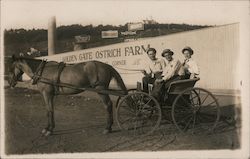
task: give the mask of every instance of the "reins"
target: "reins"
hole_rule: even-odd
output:
[[[140,72],[144,70],[142,69],[131,69],[118,67],[116,66],[112,66],[115,68],[122,70],[136,72]]]
[[[59,83],[53,82],[53,81],[49,79],[44,77],[40,77],[40,78],[39,82],[52,85],[58,87],[64,87],[76,90],[87,91],[91,91],[99,93],[108,94],[119,96],[124,95],[128,95],[121,90],[117,90],[113,89],[104,90],[88,87],[80,88],[70,84],[61,82]]]

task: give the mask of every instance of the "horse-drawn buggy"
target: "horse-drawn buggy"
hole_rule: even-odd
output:
[[[140,88],[130,90],[128,95],[118,99],[116,113],[116,119],[119,126],[122,129],[132,133],[133,134],[150,134],[160,126],[162,119],[166,121],[175,125],[177,129],[181,132],[191,131],[192,133],[203,132],[209,132],[213,131],[217,124],[219,120],[220,114],[220,110],[219,105],[215,97],[208,91],[202,88],[194,87],[195,83],[200,79],[198,77],[193,79],[188,79],[176,81],[172,82],[168,88],[164,90],[161,98],[157,101],[151,94],[150,89],[148,94],[140,90]]]
[[[116,103],[116,120],[119,127],[123,130],[137,134],[147,135],[151,133],[158,128],[162,120],[168,121],[174,124],[179,131],[183,132],[190,131],[194,132],[201,131],[210,131],[214,129],[219,120],[220,112],[219,105],[215,97],[208,91],[204,89],[193,87],[199,78],[176,81],[171,83],[169,88],[164,91],[161,99],[157,101],[151,94],[150,91],[146,93],[137,88],[128,91],[119,73],[111,66],[101,62],[95,61],[84,62],[76,64],[67,65],[53,61],[47,61],[36,59],[30,59],[19,57],[13,57],[10,67],[9,82],[10,86],[13,87],[17,84],[17,81],[22,74],[25,73],[33,80],[33,84],[36,84],[38,90],[43,96],[47,110],[48,124],[41,132],[46,136],[52,134],[55,127],[54,114],[54,109],[53,100],[55,95],[65,95],[76,94],[85,91],[93,91],[99,94],[105,106],[107,113],[107,124],[104,133],[112,132],[113,116],[113,107],[109,95],[119,96]],[[116,81],[121,90],[113,90],[109,89],[109,84],[113,77]]]

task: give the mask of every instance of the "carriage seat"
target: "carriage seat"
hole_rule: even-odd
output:
[[[167,93],[172,94],[178,94],[183,91],[189,88],[193,88],[195,84],[199,79],[200,81],[200,78],[194,78],[192,79],[187,79],[175,81],[171,83],[167,90]]]
[[[175,81],[171,83],[167,90],[167,94],[178,94],[183,91],[189,88],[193,88],[195,84],[199,79],[200,81],[200,78],[196,78],[192,79],[187,79]],[[142,91],[142,83],[138,81],[137,84],[137,91]],[[151,94],[153,88],[153,84],[148,84],[148,93]]]

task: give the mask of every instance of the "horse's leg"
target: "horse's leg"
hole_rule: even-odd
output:
[[[44,128],[42,132],[45,136],[49,136],[52,133],[55,126],[54,116],[54,112],[53,101],[54,97],[53,93],[49,92],[44,92],[42,93],[43,95],[47,111],[48,124],[46,128],[45,129]]]
[[[107,113],[107,124],[105,130],[104,129],[103,134],[106,134],[111,132],[112,131],[113,119],[113,113],[112,102],[109,96],[110,95],[103,94],[99,94],[104,104],[106,111],[107,109],[106,115]]]

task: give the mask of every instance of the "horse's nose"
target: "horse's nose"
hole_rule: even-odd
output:
[[[10,88],[14,88],[16,84],[14,80],[10,78],[9,77],[8,81]]]
[[[10,88],[14,89],[14,88],[16,85],[15,81],[14,83],[13,81],[10,86]]]
[[[8,83],[10,87],[11,88],[13,84],[12,85],[12,80],[8,80]]]
[[[11,86],[11,79],[9,77],[8,80],[7,79],[9,86]]]

